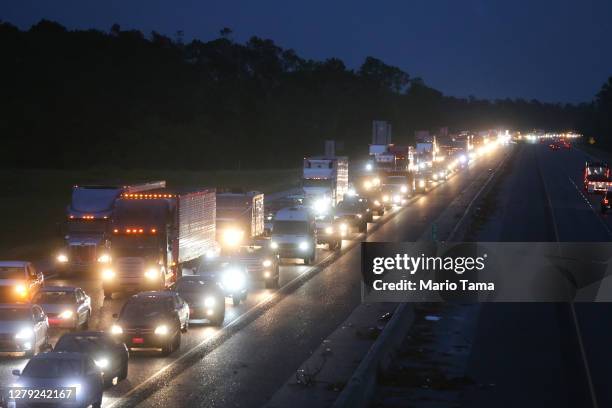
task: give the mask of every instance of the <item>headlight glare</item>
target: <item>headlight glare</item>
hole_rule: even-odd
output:
[[[111,334],[115,335],[122,334],[123,334],[123,330],[121,326],[117,325],[113,325],[111,328]]]
[[[19,330],[15,336],[15,339],[19,340],[23,340],[30,339],[33,337],[34,333],[32,329],[33,328],[24,328],[20,330]]]
[[[110,255],[106,254],[102,254],[102,255],[98,257],[97,261],[100,263],[110,263],[111,259]]]
[[[94,359],[94,362],[99,368],[104,369],[108,367],[109,365],[109,360],[106,358],[101,358],[99,359]]]
[[[160,325],[155,328],[154,333],[157,335],[167,335],[169,331],[167,326],[165,325]]]
[[[69,260],[68,256],[64,254],[58,254],[56,258],[57,262],[62,263],[67,263]]]
[[[144,275],[147,279],[152,280],[154,280],[158,278],[159,276],[159,272],[158,270],[154,268],[147,269]]]
[[[112,280],[115,276],[115,272],[111,269],[104,269],[102,273],[102,278],[105,280]]]
[[[59,314],[59,317],[62,319],[68,319],[72,318],[73,314],[74,314],[73,311],[69,310],[65,310]]]
[[[272,241],[271,240],[270,247],[272,249],[278,249],[278,244],[276,242]]]
[[[204,306],[208,308],[211,308],[215,306],[216,302],[215,298],[211,296],[207,297],[206,297],[204,301]]]
[[[267,268],[267,267],[271,267],[272,265],[272,261],[268,259],[267,259],[263,261],[262,265]]]
[[[298,248],[303,251],[307,250],[309,249],[309,245],[308,242],[304,241],[303,241],[298,244]]]

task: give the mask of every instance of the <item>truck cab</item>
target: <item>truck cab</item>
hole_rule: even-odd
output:
[[[307,208],[301,207],[290,207],[278,211],[275,217],[271,236],[270,247],[281,259],[286,258],[301,258],[307,266],[314,263],[316,258],[316,245],[317,241],[316,232],[316,227],[314,219]]]

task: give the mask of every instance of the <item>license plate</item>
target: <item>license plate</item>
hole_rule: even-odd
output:
[[[135,344],[142,344],[144,343],[144,339],[142,338],[132,338],[132,343]]]

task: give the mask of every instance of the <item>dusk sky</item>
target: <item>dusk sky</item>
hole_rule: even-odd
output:
[[[222,27],[230,27],[234,32],[233,38],[241,42],[253,35],[271,39],[285,48],[293,48],[302,57],[318,59],[339,57],[351,68],[357,68],[366,56],[371,55],[401,68],[412,76],[420,76],[430,85],[449,95],[489,98],[518,97],[554,102],[589,102],[612,72],[612,0],[516,0],[512,1],[460,0],[337,1],[237,0],[212,1],[180,0],[87,1],[79,0],[4,0],[0,6],[0,19],[26,29],[43,18],[54,20],[72,29],[96,28],[107,32],[115,21],[124,29],[133,28],[148,34],[154,30],[173,37],[177,30],[184,30],[186,42],[195,37],[205,41],[215,38]]]

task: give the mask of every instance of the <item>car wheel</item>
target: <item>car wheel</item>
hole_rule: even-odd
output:
[[[174,350],[174,345],[175,341],[173,338],[172,340],[168,340],[167,344],[165,344],[162,348],[162,355],[165,356],[169,356]]]
[[[233,305],[235,306],[238,306],[240,303],[240,295],[236,294],[235,294],[233,295],[232,296]]]
[[[190,322],[186,321],[181,330],[182,333],[186,333],[188,331],[189,327],[189,323]]]
[[[225,315],[225,310],[224,307],[220,314],[216,318],[211,320],[211,324],[212,326],[221,327],[224,321]]]
[[[84,323],[83,322],[82,327],[85,331],[86,330],[89,328],[89,323],[91,316],[91,312],[88,311],[86,315],[86,317]]]

